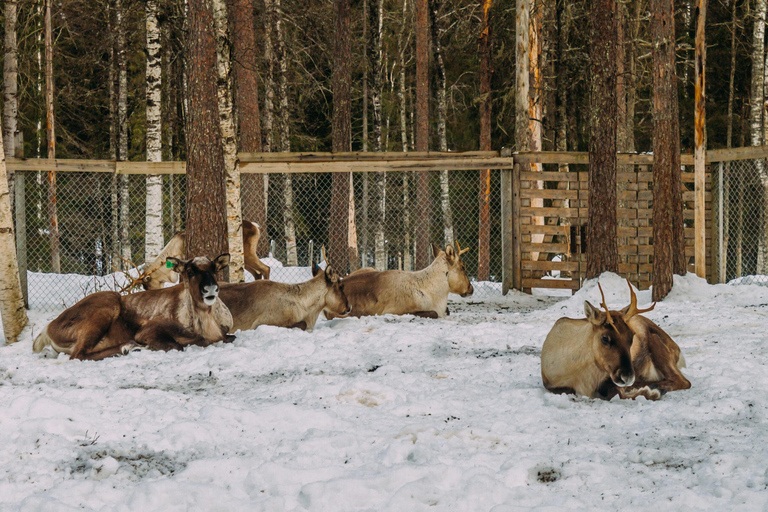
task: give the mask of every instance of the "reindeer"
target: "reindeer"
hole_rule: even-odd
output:
[[[602,288],[598,282],[602,300],[603,312],[585,300],[584,306],[586,319],[561,318],[555,324],[547,336],[542,348],[541,359],[542,380],[545,388],[554,393],[569,393],[609,399],[617,394],[622,398],[634,399],[638,396],[644,396],[650,400],[657,400],[668,391],[690,388],[690,383],[678,369],[686,365],[678,346],[663,330],[650,320],[639,314],[654,310],[655,304],[646,309],[638,309],[636,296],[628,280],[631,296],[631,304],[620,311],[608,311]]]
[[[222,254],[213,261],[203,256],[186,261],[171,257],[167,259],[169,267],[181,276],[181,283],[173,287],[136,293],[123,296],[117,292],[98,292],[88,296],[66,310],[48,325],[33,343],[33,352],[41,352],[47,345],[57,352],[68,353],[72,359],[97,360],[143,348],[154,350],[180,350],[189,345],[205,346],[220,341],[230,342],[235,338],[227,334],[233,323],[231,314],[218,296],[219,288],[214,275],[229,264],[229,254]]]
[[[165,283],[174,283],[178,281],[178,274],[171,269],[166,267],[165,263],[168,257],[180,258],[186,252],[185,241],[185,232],[182,231],[174,235],[155,260],[147,264],[144,270],[136,281],[142,285],[146,291],[164,288]],[[243,219],[242,225],[244,252],[244,268],[253,275],[254,279],[269,279],[270,273],[270,267],[264,264],[259,258],[256,251],[260,235],[260,228],[258,224]]]
[[[324,271],[316,265],[312,265],[313,276],[311,280],[297,284],[288,284],[264,280],[250,283],[224,284],[221,289],[220,297],[232,313],[234,321],[232,331],[239,329],[243,330],[254,329],[261,325],[269,325],[298,328],[312,331],[322,310],[331,311],[338,316],[346,316],[350,310],[349,303],[345,294],[342,279],[330,265]]]
[[[444,251],[433,245],[435,258],[428,268],[414,272],[394,270],[382,271],[366,268],[357,271],[344,278],[345,290],[352,308],[351,315],[357,317],[375,315],[393,314],[397,315],[410,314],[430,318],[444,318],[447,313],[447,300],[449,292],[466,297],[473,293],[473,287],[466,274],[465,266],[459,257],[469,249],[461,249],[457,241],[455,251],[453,246],[447,245]],[[326,312],[326,317],[330,319],[336,315],[332,312]]]

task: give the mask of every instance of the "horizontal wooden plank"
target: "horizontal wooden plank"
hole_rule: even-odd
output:
[[[412,151],[408,152],[292,152],[288,153],[282,152],[239,153],[238,157],[241,163],[272,162],[294,163],[299,162],[359,161],[374,160],[380,161],[395,160],[422,160],[445,159],[485,159],[501,157],[498,151],[441,152],[437,151],[418,152]]]
[[[512,169],[514,162],[512,158],[431,158],[429,159],[403,159],[381,160],[345,161],[308,161],[286,162],[240,162],[240,173],[282,174],[295,173],[367,172],[427,171],[448,171],[486,169]]]
[[[589,154],[586,152],[558,152],[524,152],[512,153],[518,163],[523,164],[539,163],[544,164],[589,164]],[[653,154],[621,153],[617,153],[617,165],[653,165]],[[681,165],[693,165],[694,161],[692,154],[681,154]]]
[[[567,172],[543,172],[521,171],[520,174],[520,178],[522,182],[539,181],[566,182],[586,181],[588,177],[587,173]]]
[[[565,208],[543,207],[521,207],[520,212],[521,216],[556,217],[564,217],[577,218],[579,215],[579,208]],[[586,209],[585,214],[586,216]]]
[[[579,262],[573,261],[562,262],[550,261],[533,261],[523,260],[521,264],[524,270],[559,271],[567,271],[574,272],[579,270]]]
[[[570,233],[571,226],[563,225],[549,225],[527,224],[523,224],[520,231],[524,234],[534,234],[557,235],[566,235]]]
[[[522,189],[519,195],[523,198],[535,198],[548,199],[567,200],[578,199],[579,190],[542,189]]]
[[[578,280],[552,279],[539,279],[525,278],[521,280],[523,288],[536,288],[559,289],[567,289],[576,290],[581,286]]]
[[[521,251],[526,252],[553,253],[560,254],[568,252],[568,244],[548,243],[521,243]]]
[[[768,158],[768,146],[756,146],[754,147],[750,147],[732,148],[709,150],[706,156],[707,163],[712,163],[726,161],[761,159]]]

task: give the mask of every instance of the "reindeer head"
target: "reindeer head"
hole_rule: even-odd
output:
[[[344,287],[342,279],[334,269],[329,264],[324,271],[317,265],[313,264],[312,268],[313,276],[317,276],[320,272],[324,273],[324,277],[327,290],[325,297],[324,311],[328,311],[337,316],[347,316],[351,311],[351,307],[344,291]]]
[[[455,251],[453,246],[447,245],[444,251],[439,248],[435,243],[432,247],[436,259],[443,253],[444,253],[448,268],[447,276],[450,292],[465,297],[472,296],[474,289],[466,273],[465,266],[461,259],[461,255],[468,251],[469,248],[461,249],[457,240]]]
[[[230,257],[229,253],[224,253],[212,261],[208,258],[203,256],[184,261],[173,257],[167,258],[167,266],[180,275],[181,280],[197,307],[209,307],[213,305],[218,297],[219,287],[214,275],[229,265]]]

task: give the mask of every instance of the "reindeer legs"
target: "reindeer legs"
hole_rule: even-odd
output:
[[[151,350],[161,350],[165,351],[174,350],[183,350],[184,346],[193,345],[206,346],[207,344],[203,337],[185,329],[180,325],[170,322],[162,320],[151,320],[138,330],[134,338],[137,343],[146,347]]]

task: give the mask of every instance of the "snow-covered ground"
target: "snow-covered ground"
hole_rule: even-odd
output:
[[[420,511],[617,510],[768,510],[768,287],[709,285],[692,276],[676,279],[672,295],[647,315],[664,328],[683,348],[693,389],[668,394],[660,401],[603,401],[548,394],[541,386],[539,356],[546,333],[559,316],[581,317],[583,300],[600,303],[594,281],[568,299],[516,294],[483,302],[456,299],[446,320],[387,317],[322,321],[312,333],[266,327],[239,334],[236,343],[169,353],[141,352],[96,363],[41,358],[31,352],[32,338],[54,314],[37,314],[20,343],[0,349],[0,510]],[[628,304],[628,287],[617,275],[604,275],[601,281],[611,307]],[[641,305],[649,302],[649,292],[639,293]]]

